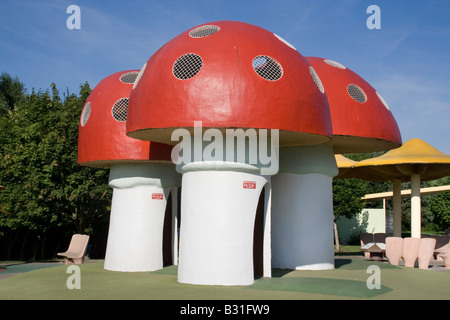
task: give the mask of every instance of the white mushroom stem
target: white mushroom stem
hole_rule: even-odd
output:
[[[263,261],[264,276],[271,277],[270,228],[270,177],[262,174],[261,163],[251,163],[245,160],[253,157],[261,145],[251,148],[247,145],[235,146],[228,140],[222,144],[216,144],[215,155],[221,154],[220,159],[211,156],[212,145],[199,141],[195,134],[193,140],[188,136],[183,137],[186,143],[182,147],[184,156],[192,151],[193,158],[185,159],[177,167],[177,171],[182,173],[182,193],[178,281],[182,283],[209,285],[251,285],[254,281],[254,238],[256,213],[261,193],[265,192],[263,239]],[[278,170],[278,150],[271,147],[274,164]],[[221,137],[217,134],[215,142]],[[232,156],[236,150],[238,155]]]
[[[411,237],[416,238],[421,238],[421,208],[420,185],[420,175],[414,173],[411,177]]]
[[[178,215],[178,185],[177,187],[173,187],[171,188],[172,202],[172,212],[171,227],[172,249],[172,259],[173,265],[178,265],[178,261],[179,253],[178,255],[179,247],[179,232],[178,228],[179,224]]]
[[[113,193],[110,222],[104,268],[108,270],[133,272],[142,271],[153,271],[163,268],[163,230],[167,199],[171,190],[176,190],[175,186],[179,185],[179,176],[176,172],[173,163],[125,163],[113,165],[110,170],[109,184],[113,189]],[[171,214],[176,216],[176,206],[173,206]],[[174,244],[176,242],[176,232],[172,235]],[[176,226],[172,226],[172,230],[176,230]],[[176,198],[176,193],[171,196]],[[172,217],[171,221],[177,221]]]
[[[280,148],[280,173],[272,178],[273,195],[272,200],[272,247],[273,267],[280,268],[317,270],[334,269],[333,222],[332,178],[339,173],[332,148],[328,145],[319,145],[290,148]]]
[[[232,170],[216,167],[217,170],[199,171],[191,171],[183,173],[182,184],[181,222],[178,277],[179,282],[184,283],[210,285],[250,285],[254,282],[253,243],[256,212],[260,195],[264,187],[270,184],[270,180],[260,175]],[[265,217],[265,246],[264,254],[265,266],[264,271],[266,276],[270,276],[270,240],[267,236],[270,232],[270,212],[268,208],[268,200],[266,196]],[[245,187],[246,182],[251,188]]]

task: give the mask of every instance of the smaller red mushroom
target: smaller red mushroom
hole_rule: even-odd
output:
[[[356,73],[340,63],[327,59],[315,57],[307,57],[307,59],[315,69],[321,80],[328,99],[330,110],[333,136],[332,145],[336,154],[382,151],[399,147],[402,143],[401,135],[396,121],[388,105],[381,95],[366,81]]]
[[[166,202],[171,188],[176,188],[179,184],[179,177],[171,160],[171,147],[163,144],[136,140],[126,135],[126,124],[129,98],[131,90],[139,71],[129,70],[115,73],[103,79],[92,91],[88,97],[82,112],[79,125],[78,162],[85,166],[110,168],[109,184],[113,189],[110,223],[104,269],[119,271],[150,271],[162,268],[162,236]]]
[[[320,82],[322,91],[327,97],[330,111],[332,127],[332,142],[319,146],[284,148],[280,151],[280,173],[272,178],[273,194],[273,230],[272,234],[273,260],[274,267],[302,269],[325,269],[334,268],[332,195],[332,178],[338,173],[334,153],[370,152],[390,149],[401,145],[401,136],[396,122],[386,102],[374,88],[357,74],[341,64],[327,59],[307,57]]]

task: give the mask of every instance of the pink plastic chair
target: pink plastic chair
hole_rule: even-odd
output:
[[[450,268],[450,246],[447,246],[447,248],[446,252],[441,255],[441,256],[444,260],[445,269],[446,268]]]
[[[390,264],[398,266],[401,258],[403,254],[403,239],[400,237],[386,237],[385,241],[386,245],[386,256],[388,259]]]
[[[403,239],[403,252],[402,257],[403,255],[404,265],[407,267],[414,267],[416,261],[419,255],[420,244],[420,240],[421,239],[417,238],[408,237]]]
[[[418,257],[419,267],[421,269],[428,269],[430,260],[433,258],[433,255],[436,244],[436,239],[432,238],[421,238],[420,240],[420,244]]]
[[[59,253],[56,255],[64,257],[65,264],[80,264],[84,262],[84,258],[86,253],[87,246],[89,241],[89,236],[80,234],[74,234],[71,239],[69,246],[66,252]]]

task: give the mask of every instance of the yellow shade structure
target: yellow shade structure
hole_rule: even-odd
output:
[[[351,175],[352,169],[358,162],[350,159],[346,157],[341,154],[335,154],[335,157],[337,165],[339,172],[337,176],[334,178],[341,178],[343,179],[348,178],[352,178],[353,176]]]
[[[427,143],[420,139],[411,139],[398,148],[391,150],[383,155],[378,157],[364,160],[357,163],[354,168],[369,167],[373,170],[374,174],[379,174],[380,181],[386,180],[386,175],[392,179],[398,179],[402,181],[409,181],[412,175],[417,174],[421,176],[421,180],[425,181],[437,179],[446,176],[450,174],[450,156],[443,153],[433,147]]]
[[[3,190],[5,187],[1,185],[0,186],[0,190]]]
[[[349,159],[341,154],[335,154],[336,161],[339,172],[335,177],[335,178],[339,179],[358,178],[371,181],[383,181],[381,175],[375,171],[374,171],[367,167],[355,167],[360,162]]]
[[[398,148],[390,151],[381,156],[361,161],[355,165],[355,169],[364,168],[370,172],[371,177],[365,179],[375,181],[393,180],[394,204],[394,236],[401,234],[400,225],[400,217],[401,181],[411,181],[411,237],[421,238],[421,216],[420,181],[433,180],[450,175],[450,156],[443,153],[433,147],[420,139],[411,139]]]

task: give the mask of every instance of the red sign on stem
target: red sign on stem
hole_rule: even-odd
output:
[[[243,184],[243,188],[246,189],[256,189],[256,182],[254,181],[244,181]]]

